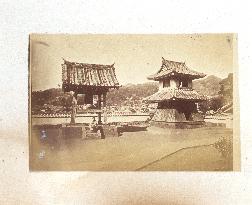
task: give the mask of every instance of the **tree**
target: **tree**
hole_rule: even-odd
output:
[[[227,104],[232,102],[233,100],[233,73],[230,73],[227,78],[223,79],[220,83],[221,87],[219,93],[223,98],[223,99],[224,104]]]

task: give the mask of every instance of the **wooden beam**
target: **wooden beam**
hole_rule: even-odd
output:
[[[89,85],[75,84],[67,83],[63,83],[62,86],[64,92],[76,91],[79,94],[85,94],[90,92],[94,92],[92,93],[95,94],[107,92],[110,90],[108,89],[119,89],[120,86],[101,86]]]

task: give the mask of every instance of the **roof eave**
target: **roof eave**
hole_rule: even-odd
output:
[[[150,80],[155,80],[155,75],[150,75],[152,76],[148,76],[147,79]]]
[[[158,77],[153,76],[150,76],[146,78],[149,80],[154,80],[156,81],[161,80],[168,77],[179,75],[182,76],[180,75],[188,76],[186,77],[193,79],[191,80],[203,78],[207,76],[204,74],[195,75],[187,74],[177,73],[173,75],[170,73],[162,76],[156,76]]]

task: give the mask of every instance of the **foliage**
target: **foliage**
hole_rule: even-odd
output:
[[[72,105],[72,103],[71,105],[72,100],[71,96],[69,94],[65,93],[59,88],[53,88],[43,91],[36,91],[32,92],[31,97],[31,105],[32,111],[34,114],[39,113],[44,110],[44,112],[55,113],[59,113],[65,111],[65,112],[69,112]]]
[[[194,80],[193,83],[193,88],[198,92],[205,95],[212,96],[218,95],[218,91],[220,90],[220,86],[221,78],[219,78],[213,75],[211,75],[207,77],[202,79]]]
[[[200,103],[200,110],[205,113],[207,111],[211,110],[216,111],[221,108],[225,105],[233,102],[233,75],[231,72],[226,79],[220,80],[219,81],[218,85],[219,89],[216,90],[211,93],[215,94],[214,96],[209,98],[207,101]],[[218,79],[214,79],[214,77],[209,76],[209,78],[213,80],[212,82],[213,84],[218,81]],[[205,79],[207,82],[203,87],[211,86],[209,84],[210,81]],[[199,87],[194,89],[198,90],[201,88]],[[203,94],[207,95],[207,92]],[[201,81],[204,82],[204,79]],[[202,82],[201,85],[203,85]],[[201,92],[203,91],[198,91]]]
[[[223,98],[223,100],[225,104],[229,103],[233,101],[233,75],[234,74],[230,73],[227,78],[223,79],[220,83],[221,87],[220,86],[220,90],[218,94],[220,94]]]
[[[223,102],[223,98],[220,96],[217,96],[213,97],[209,99],[206,101],[200,103],[199,106],[200,111],[203,111],[201,112],[205,113],[210,110],[216,111],[224,105]]]
[[[233,156],[233,147],[232,140],[228,138],[222,137],[221,139],[216,142],[215,142],[213,146],[221,153],[224,158],[232,158]]]

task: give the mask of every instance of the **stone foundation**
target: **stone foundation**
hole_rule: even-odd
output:
[[[186,121],[186,119],[184,113],[180,113],[175,109],[157,109],[152,119],[152,121],[156,121],[173,122],[177,122]]]
[[[203,115],[199,113],[192,113],[192,121],[204,121],[204,115]]]
[[[205,125],[204,118],[204,116],[199,113],[192,113],[187,121],[184,113],[177,112],[179,111],[175,109],[157,109],[151,121],[151,125],[154,126],[156,126],[164,128],[187,128],[185,129],[196,128],[201,127]]]

